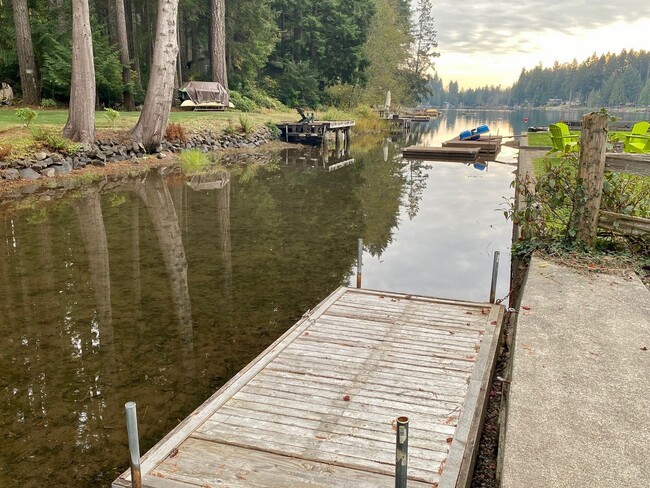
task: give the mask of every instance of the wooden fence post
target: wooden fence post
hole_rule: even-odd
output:
[[[608,125],[608,115],[596,111],[583,116],[582,134],[580,144],[579,179],[577,184],[582,185],[583,201],[578,202],[577,214],[577,240],[587,246],[592,246],[596,235],[603,186]]]

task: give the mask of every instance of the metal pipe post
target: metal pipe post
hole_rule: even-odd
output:
[[[357,268],[357,288],[361,288],[362,276],[362,265],[363,243],[363,239],[359,238],[358,241],[358,245]]]
[[[404,416],[397,418],[396,445],[395,479],[395,488],[407,488],[408,450],[408,434],[409,418]]]
[[[494,256],[492,274],[492,278],[491,285],[489,303],[495,303],[496,288],[497,284],[498,273],[500,253],[499,251],[495,251]]]
[[[130,457],[131,472],[132,488],[142,488],[141,470],[140,461],[140,454],[137,419],[136,406],[136,402],[127,402],[125,405],[126,420]]]

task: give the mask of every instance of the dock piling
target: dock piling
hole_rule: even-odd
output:
[[[127,431],[130,455],[131,475],[132,488],[142,488],[139,441],[137,420],[136,403],[131,401],[125,404],[125,408]]]
[[[408,437],[409,417],[402,416],[397,418],[396,443],[395,481],[395,488],[407,488],[408,450]]]
[[[362,265],[363,243],[363,239],[359,238],[358,241],[358,245],[357,268],[357,288],[361,288],[362,276]]]
[[[495,251],[494,256],[492,274],[492,278],[491,285],[489,303],[495,303],[496,288],[497,284],[498,272],[500,255],[500,251]]]

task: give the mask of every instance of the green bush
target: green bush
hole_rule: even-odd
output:
[[[237,130],[233,123],[231,119],[228,120],[228,124],[224,129],[224,133],[228,135],[233,135],[237,134]]]
[[[77,153],[81,150],[81,145],[73,142],[63,137],[58,133],[39,128],[32,128],[32,136],[35,141],[43,143],[49,150],[63,153],[69,155],[73,155]]]
[[[249,117],[244,114],[240,114],[239,117],[239,122],[242,132],[247,135],[251,133],[253,130],[253,124]]]
[[[15,110],[16,116],[23,122],[24,126],[29,126],[37,116],[39,114],[33,110],[29,108],[22,108]]]
[[[57,106],[57,102],[54,99],[50,98],[45,98],[41,100],[40,106],[43,108],[53,108]]]
[[[120,116],[120,113],[116,110],[110,108],[106,108],[104,109],[105,113],[104,115],[109,122],[111,127],[114,128],[116,119]]]
[[[233,90],[229,92],[230,96],[230,100],[235,106],[239,110],[245,112],[250,112],[256,109],[256,105],[254,101],[240,94],[239,92]]]
[[[267,121],[265,124],[267,128],[271,131],[272,136],[277,139],[279,139],[281,135],[281,131],[277,126],[275,122],[271,121]]]

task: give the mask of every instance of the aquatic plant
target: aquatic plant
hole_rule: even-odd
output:
[[[210,164],[210,160],[207,155],[203,153],[197,149],[192,149],[184,151],[180,154],[180,160],[182,169],[185,173],[189,173],[189,174],[197,172],[203,169]]]

